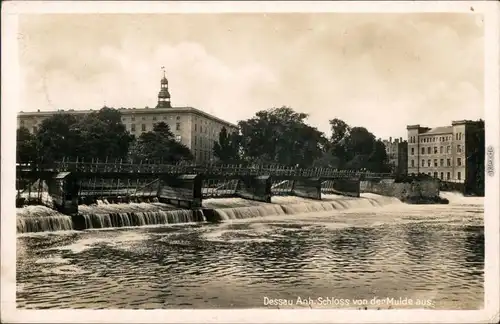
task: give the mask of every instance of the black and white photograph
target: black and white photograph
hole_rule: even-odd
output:
[[[6,322],[235,322],[341,322],[498,321],[499,236],[498,179],[499,121],[498,4],[494,2],[355,2],[285,2],[79,2],[11,2],[2,8],[2,232],[2,320]],[[246,311],[238,319],[227,317],[230,310]],[[195,319],[197,311],[211,311]]]

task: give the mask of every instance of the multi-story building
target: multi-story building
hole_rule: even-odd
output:
[[[224,126],[229,133],[237,130],[237,126],[198,109],[191,107],[171,107],[170,94],[168,88],[168,81],[164,74],[160,84],[160,90],[158,96],[158,103],[156,108],[118,108],[122,115],[122,121],[128,131],[137,137],[142,133],[151,131],[156,123],[163,121],[169,125],[172,132],[175,136],[177,140],[187,146],[192,152],[195,157],[195,161],[199,163],[209,161],[213,159],[213,143],[218,140],[219,133]],[[38,125],[45,119],[57,113],[67,113],[77,115],[84,115],[97,111],[95,110],[63,110],[42,112],[38,110],[37,112],[19,112],[17,119],[17,128],[24,127],[32,132],[36,132]]]
[[[478,145],[482,145],[475,138],[478,131],[484,132],[484,123],[481,127],[481,122],[463,120],[459,121],[453,121],[451,126],[446,126],[433,128],[423,127],[419,125],[407,125],[408,137],[408,174],[419,174],[424,173],[439,179],[452,182],[462,182],[473,181],[477,174],[477,163],[476,158],[471,159]]]
[[[407,174],[407,168],[408,162],[407,164],[408,152],[408,143],[401,138],[397,138],[393,140],[391,136],[388,140],[383,141],[391,168],[393,173],[403,175]]]

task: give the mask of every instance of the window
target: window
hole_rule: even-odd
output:
[[[437,167],[438,165],[438,160],[436,159],[434,159],[434,167]]]
[[[180,116],[176,116],[176,120],[180,120]]]
[[[126,118],[124,117],[123,116],[122,121],[126,121]]]
[[[426,162],[428,162],[428,167],[431,167],[431,160],[430,159]]]
[[[146,120],[146,117],[142,117],[142,120]]]
[[[153,120],[157,120],[157,117],[155,116],[152,117]]]
[[[411,160],[411,167],[415,167],[415,165],[414,160]]]
[[[461,180],[461,172],[457,172],[457,179],[460,180]]]
[[[194,144],[197,145],[197,136],[195,136],[194,140]]]
[[[131,117],[131,121],[135,121],[135,117]]]
[[[438,176],[438,172],[434,172],[434,178],[437,178]]]
[[[176,130],[179,131],[181,126],[181,124],[180,123],[176,123]]]
[[[438,152],[438,148],[436,147],[434,147],[434,154],[437,154]]]
[[[428,175],[431,176],[431,172],[428,172]]]
[[[462,165],[462,161],[461,158],[457,158],[457,166],[461,166]]]
[[[422,159],[421,162],[421,166],[424,167],[425,165],[425,160]]]
[[[450,172],[447,172],[447,180],[450,180],[451,176]]]
[[[202,125],[200,125],[200,131],[202,134],[203,130]]]
[[[440,172],[440,179],[443,180],[444,178],[444,172]]]
[[[440,153],[441,155],[444,151],[444,150],[443,146],[440,146]]]
[[[164,115],[162,119],[165,120],[168,118],[165,116]]]
[[[22,127],[23,126],[25,125],[25,121],[23,120],[22,119],[20,123]]]
[[[137,126],[135,124],[131,124],[131,131],[134,132],[135,132],[136,128],[135,126]]]
[[[451,159],[447,159],[447,165],[448,167],[451,166]]]
[[[451,146],[447,146],[446,154],[447,152],[449,154],[451,151]]]
[[[441,167],[444,166],[444,159],[440,159],[440,165]]]
[[[180,135],[176,135],[175,138],[175,139],[177,142],[181,142],[181,136]]]
[[[422,147],[421,152],[422,155],[426,154],[425,153],[425,148]]]
[[[414,155],[414,148],[411,148],[411,155]]]
[[[462,151],[461,145],[457,145],[457,153],[461,153]]]
[[[195,131],[197,131],[197,124],[195,124]]]
[[[460,139],[458,137],[458,132],[456,135],[456,140]]]
[[[146,125],[144,124],[141,125],[141,129],[144,133],[146,130]]]
[[[431,147],[428,147],[427,150],[428,154],[431,154]]]
[[[34,125],[32,129],[34,134],[35,133],[37,132],[37,127],[35,126]]]

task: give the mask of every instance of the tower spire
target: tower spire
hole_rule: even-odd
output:
[[[158,96],[158,103],[156,108],[171,108],[170,98],[170,94],[168,88],[168,81],[166,77],[165,67],[163,66],[162,65],[161,69],[163,73],[163,77],[161,80],[161,87]]]

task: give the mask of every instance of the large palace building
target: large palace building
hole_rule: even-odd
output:
[[[419,125],[407,125],[408,139],[408,174],[415,174],[424,173],[443,180],[453,182],[462,182],[472,181],[476,174],[476,161],[470,159],[477,144],[474,144],[476,135],[478,131],[484,132],[484,129],[480,129],[480,122],[463,120],[461,121],[454,121],[451,126],[447,126],[432,128],[422,127]]]
[[[158,96],[158,102],[156,108],[119,108],[122,115],[122,121],[130,133],[136,136],[152,130],[154,124],[162,121],[168,124],[177,140],[187,146],[192,152],[195,157],[196,162],[206,162],[213,159],[213,143],[218,140],[219,133],[224,126],[229,133],[236,130],[237,126],[207,113],[192,107],[172,107],[167,78],[164,75],[160,83],[160,90]],[[36,131],[39,124],[46,118],[58,113],[67,113],[75,115],[83,115],[96,111],[94,110],[58,110],[60,111],[32,112],[19,112],[17,119],[17,128],[24,127],[32,132]]]

